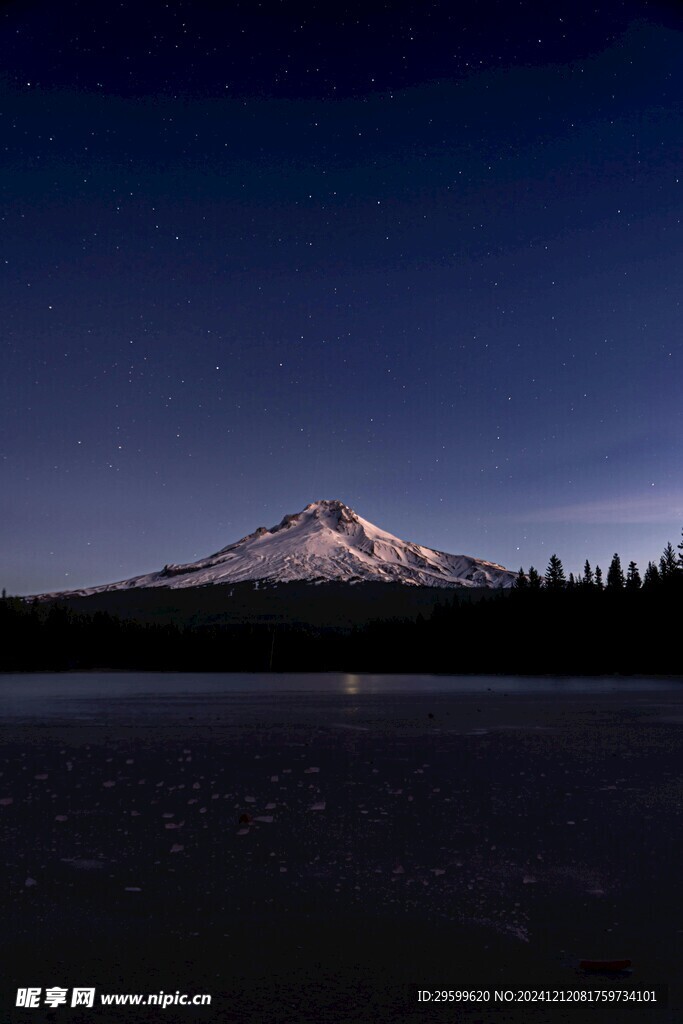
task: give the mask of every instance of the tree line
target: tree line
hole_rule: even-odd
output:
[[[551,554],[544,577],[532,565],[527,572],[521,566],[515,582],[516,589],[540,589],[544,587],[552,590],[576,587],[617,590],[623,588],[633,591],[642,587],[650,588],[676,581],[683,572],[683,540],[678,546],[679,551],[678,556],[671,541],[667,543],[658,562],[649,561],[642,578],[636,562],[631,559],[624,574],[619,553],[614,553],[604,582],[602,568],[597,564],[594,570],[586,558],[583,573],[577,577],[571,572],[566,576],[562,561],[556,554]]]
[[[480,601],[455,589],[445,590],[431,613],[410,618],[378,618],[361,626],[317,626],[304,622],[262,621],[219,622],[213,615],[193,622],[155,622],[121,618],[104,611],[86,612],[55,602],[30,601],[5,596],[0,602],[0,671],[126,670],[250,672],[285,671],[472,674],[654,674],[683,675],[683,649],[678,641],[683,610],[683,542],[679,556],[669,544],[653,573],[651,562],[641,582],[634,562],[623,572],[618,554],[613,557],[603,586],[602,573],[586,564],[581,578],[566,577],[560,558],[553,554],[544,577],[521,571],[515,588],[482,592]]]

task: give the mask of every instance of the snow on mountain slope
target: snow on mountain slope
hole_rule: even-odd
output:
[[[516,575],[497,564],[462,555],[453,555],[401,540],[360,517],[339,500],[321,500],[308,505],[299,513],[285,516],[279,524],[269,529],[263,527],[208,557],[192,563],[166,565],[162,570],[116,583],[68,592],[83,595],[135,588],[159,587],[180,588],[263,580],[270,584],[296,581],[321,582],[396,582],[408,585],[435,587],[511,587]]]

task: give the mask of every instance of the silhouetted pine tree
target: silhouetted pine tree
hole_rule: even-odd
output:
[[[562,589],[566,584],[566,580],[562,563],[557,555],[553,553],[550,557],[545,576],[545,584],[548,589]]]
[[[542,585],[542,580],[537,570],[532,566],[530,566],[528,574],[528,584],[530,589],[541,589]]]
[[[649,561],[644,574],[643,586],[649,588],[657,586],[660,582],[660,574],[657,565],[651,561]]]
[[[673,575],[678,569],[678,560],[671,542],[668,542],[660,558],[659,565],[660,577],[664,579]]]
[[[641,588],[642,583],[640,575],[635,561],[630,561],[628,566],[625,585],[628,590],[637,590]]]
[[[599,565],[596,565],[595,572],[595,585],[598,590],[604,590],[603,582],[602,571]]]
[[[515,587],[518,589],[524,589],[528,588],[528,581],[525,573],[522,566],[517,575],[515,583]]]
[[[588,560],[585,560],[584,571],[582,580],[583,586],[590,587],[594,586],[594,575]]]
[[[610,564],[607,575],[607,587],[610,589],[621,589],[624,585],[624,576],[619,555],[615,553]]]

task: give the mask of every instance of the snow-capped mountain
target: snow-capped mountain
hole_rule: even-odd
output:
[[[307,505],[301,512],[285,516],[279,524],[269,529],[262,527],[212,555],[192,563],[166,565],[159,571],[115,583],[69,592],[74,595],[86,595],[139,588],[184,588],[255,581],[272,584],[300,581],[312,583],[335,582],[339,583],[390,582],[423,587],[507,588],[513,585],[515,574],[497,564],[463,555],[452,555],[400,539],[365,520],[339,500],[320,500]]]

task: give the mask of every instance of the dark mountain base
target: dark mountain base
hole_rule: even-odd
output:
[[[107,612],[6,599],[0,603],[0,625],[5,639],[0,648],[0,671],[63,670],[98,668],[183,671],[311,671],[542,674],[683,674],[683,654],[678,642],[683,606],[683,585],[677,577],[671,584],[638,591],[583,589],[489,592],[487,601],[445,591],[430,609],[427,595],[407,591],[406,598],[425,599],[424,613],[412,608],[412,617],[388,617],[386,604],[376,604],[376,618],[368,618],[371,602],[365,606],[365,620],[355,624],[341,616],[330,625],[333,600],[325,607],[325,591],[310,587],[311,620],[304,620],[306,605],[289,605],[290,621],[274,614],[248,617],[231,621],[218,609],[213,617],[205,609],[191,617],[189,604],[184,615],[165,605],[154,622],[150,605],[148,619],[115,617]]]
[[[143,588],[94,594],[81,597],[61,597],[58,604],[80,615],[105,612],[123,619],[147,623],[189,625],[260,623],[294,623],[330,627],[341,627],[397,618],[414,620],[420,615],[429,616],[436,607],[450,604],[455,593],[463,601],[479,600],[495,593],[489,589],[464,589],[417,587],[394,583],[287,583],[270,585],[245,583],[176,589]]]

